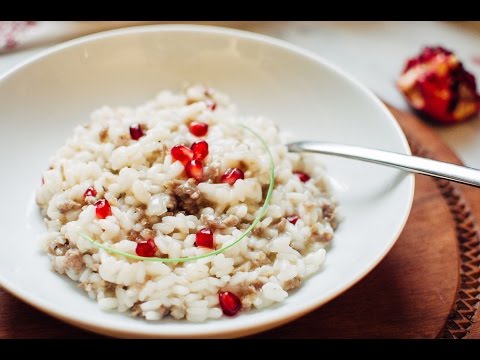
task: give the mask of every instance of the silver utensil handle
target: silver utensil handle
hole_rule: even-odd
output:
[[[302,141],[288,144],[289,152],[309,152],[333,155],[375,163],[386,165],[404,170],[445,179],[478,187],[480,187],[480,170],[415,156],[406,155],[387,151],[325,142],[307,141]]]

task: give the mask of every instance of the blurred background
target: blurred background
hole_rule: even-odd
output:
[[[395,83],[408,58],[418,54],[424,46],[442,46],[454,52],[463,63],[465,68],[480,80],[480,22],[302,22],[278,21],[274,22],[240,21],[226,22],[198,21],[193,24],[224,26],[261,33],[285,40],[313,51],[336,64],[375,92],[379,97],[402,110],[409,110],[407,103],[396,87]],[[47,21],[0,21],[0,75],[31,56],[49,47],[67,40],[91,33],[122,27],[167,23],[162,22],[110,21],[55,22]],[[441,136],[468,166],[480,168],[480,118],[478,115],[470,120],[449,126],[427,123],[431,128]]]

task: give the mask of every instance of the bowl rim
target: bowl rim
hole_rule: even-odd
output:
[[[165,327],[154,328],[135,333],[126,328],[113,328],[100,322],[92,323],[82,318],[81,314],[73,314],[56,307],[53,303],[35,296],[9,280],[0,273],[0,285],[11,294],[37,309],[63,321],[93,332],[121,337],[139,337],[162,338],[170,337],[181,338],[216,337],[237,337],[256,333],[273,328],[294,320],[316,309],[335,298],[355,285],[375,268],[385,257],[395,244],[407,221],[412,207],[415,185],[415,176],[411,173],[406,175],[408,182],[408,194],[407,203],[401,220],[392,238],[381,254],[346,284],[336,288],[328,296],[316,301],[312,301],[287,314],[279,314],[261,323],[254,324],[248,323],[242,324],[234,329],[199,328],[191,330],[172,331]],[[190,24],[157,24],[149,25],[133,26],[94,33],[64,42],[45,49],[21,62],[0,75],[0,83],[24,68],[63,50],[83,44],[109,38],[119,37],[130,34],[138,34],[156,32],[188,32],[230,36],[258,42],[286,50],[314,61],[345,79],[368,97],[384,114],[389,120],[400,140],[405,154],[411,155],[411,150],[405,135],[395,118],[385,105],[372,91],[341,68],[313,52],[283,40],[254,32],[218,26]]]

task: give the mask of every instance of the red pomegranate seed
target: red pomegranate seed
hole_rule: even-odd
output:
[[[157,248],[153,240],[149,238],[149,240],[138,242],[136,248],[136,253],[138,256],[147,257],[152,257],[155,255]]]
[[[131,125],[129,131],[130,129],[130,134],[132,139],[135,140],[137,140],[143,136],[144,136],[144,133],[141,125],[137,123]]]
[[[303,172],[299,171],[294,171],[293,174],[297,175],[302,182],[306,182],[306,181],[310,180],[311,177],[307,174]]]
[[[216,110],[217,104],[215,101],[208,99],[205,101],[208,109],[212,111]]]
[[[84,198],[86,198],[88,196],[93,196],[93,197],[97,196],[97,192],[95,188],[92,186],[90,186],[84,193]]]
[[[241,170],[237,168],[229,168],[221,177],[221,182],[223,183],[227,183],[233,186],[235,182],[240,179],[244,179],[244,172]]]
[[[109,216],[112,215],[111,207],[109,203],[106,199],[100,199],[95,203],[96,213],[97,218],[102,219],[104,219]]]
[[[299,216],[295,215],[290,215],[292,216],[287,216],[286,218],[288,221],[294,225],[296,224],[299,219]]]
[[[187,147],[183,145],[174,145],[171,150],[171,154],[174,159],[179,161],[184,165],[186,165],[189,161],[193,159],[193,151]]]
[[[189,128],[190,132],[194,135],[198,137],[201,137],[206,135],[208,131],[208,124],[202,122],[194,121],[190,123]]]
[[[233,316],[239,312],[241,308],[241,301],[236,295],[231,292],[227,291],[223,292],[219,292],[219,299],[220,305],[224,314],[228,316]]]
[[[204,160],[208,155],[209,151],[207,142],[202,140],[203,141],[194,142],[196,143],[192,144],[191,149],[193,152],[193,159],[198,160]]]
[[[203,179],[203,163],[199,160],[194,159],[190,161],[185,165],[185,169],[186,173],[189,178],[193,178],[198,181],[202,181]]]
[[[214,247],[214,242],[213,233],[211,229],[207,228],[203,228],[196,233],[196,237],[195,244],[197,246],[209,248],[213,249]]]

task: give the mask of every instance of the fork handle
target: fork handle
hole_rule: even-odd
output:
[[[356,146],[314,141],[300,141],[288,144],[289,151],[294,152],[308,152],[339,156],[347,158],[361,160],[373,163],[385,165],[412,172],[444,179],[473,186],[480,187],[480,171],[472,168],[420,157],[416,156],[407,155],[386,151]]]

